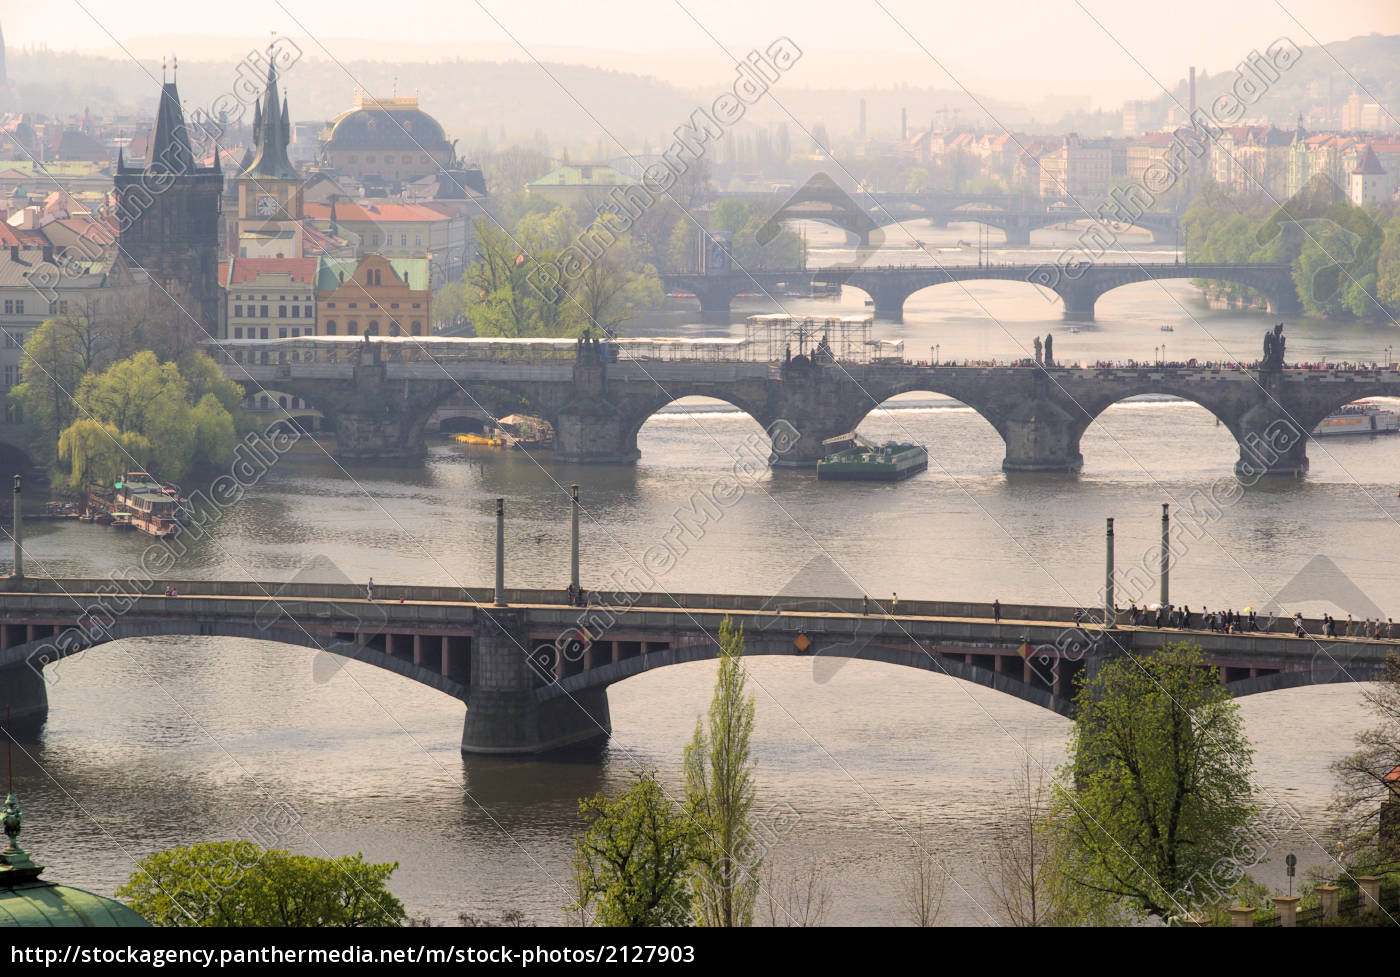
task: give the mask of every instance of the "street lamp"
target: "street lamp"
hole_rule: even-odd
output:
[[[939,365],[941,357],[941,345],[936,343],[934,348],[935,352],[935,365]]]
[[[1388,370],[1390,364],[1393,346],[1389,345],[1385,349],[1386,354],[1385,361],[1385,366]]]

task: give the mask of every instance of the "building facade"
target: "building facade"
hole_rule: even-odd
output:
[[[429,265],[424,258],[391,259],[381,254],[369,254],[353,259],[321,259],[316,294],[318,323],[324,336],[427,336],[431,330],[431,289]]]

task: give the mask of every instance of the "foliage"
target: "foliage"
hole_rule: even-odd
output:
[[[366,863],[361,854],[322,858],[262,849],[247,841],[194,844],[152,854],[142,859],[127,884],[117,890],[116,897],[157,926],[200,926],[353,927],[398,925],[405,915],[403,906],[385,887],[398,863]]]
[[[1115,913],[1119,908],[1161,918],[1184,911],[1203,894],[1194,891],[1221,860],[1231,860],[1235,841],[1255,812],[1251,749],[1244,734],[1237,706],[1198,646],[1175,642],[1141,658],[1127,656],[1106,661],[1078,693],[1068,762],[1056,781],[1053,820],[1057,833],[1054,871],[1063,886],[1058,895],[1077,903],[1075,913]]]
[[[935,925],[941,913],[945,897],[948,872],[930,853],[927,837],[921,833],[908,851],[899,889],[900,907],[905,918],[915,927],[931,927]]]
[[[726,616],[719,629],[719,667],[707,725],[698,718],[694,736],[685,749],[683,759],[686,784],[686,806],[697,830],[697,864],[694,879],[695,914],[698,924],[709,926],[751,926],[762,856],[755,841],[751,816],[755,792],[750,746],[755,710],[754,697],[746,691],[746,674],[742,660],[744,648],[743,631]]]
[[[794,232],[784,229],[765,245],[760,245],[757,239],[758,232],[766,225],[771,215],[770,206],[764,203],[730,198],[717,201],[710,216],[710,230],[726,232],[732,236],[731,253],[735,265],[747,271],[800,268],[805,266],[806,251],[804,241]]]
[[[613,799],[600,794],[580,802],[580,812],[589,823],[587,831],[575,840],[575,888],[583,896],[565,912],[581,912],[592,906],[597,924],[605,926],[683,926],[691,923],[688,893],[689,870],[694,858],[694,832],[689,818],[677,810],[651,772],[637,772],[632,787]]]
[[[110,476],[134,468],[145,468],[177,481],[196,465],[226,464],[231,458],[239,429],[234,417],[241,417],[241,388],[220,376],[217,368],[204,354],[190,354],[185,359],[189,380],[174,361],[162,363],[148,350],[115,363],[102,372],[85,374],[74,396],[76,420],[62,431],[58,444],[59,460],[68,466],[70,485],[81,490],[96,476],[109,483]]]
[[[1356,751],[1332,764],[1338,781],[1330,807],[1334,820],[1333,831],[1348,861],[1364,860],[1375,874],[1400,870],[1400,837],[1385,845],[1380,844],[1380,809],[1392,790],[1383,778],[1400,767],[1400,656],[1393,652],[1386,659],[1379,681],[1370,686],[1362,686],[1370,709],[1378,719],[1377,725],[1358,734]],[[1389,803],[1400,804],[1400,798],[1391,798]]]

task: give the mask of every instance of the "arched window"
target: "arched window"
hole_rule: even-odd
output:
[[[379,335],[379,325],[378,321],[371,321],[367,327],[366,331],[366,335],[370,335],[375,336]]]
[[[330,336],[337,335],[337,323],[333,319],[326,322],[326,335]]]
[[[421,322],[417,321],[413,321],[411,325],[411,334],[414,336],[418,336],[422,334]]]
[[[393,321],[390,326],[390,335],[396,337],[400,335],[401,330],[397,321]]]
[[[346,335],[353,336],[358,335],[358,324],[356,321],[352,321],[347,324],[347,331]]]

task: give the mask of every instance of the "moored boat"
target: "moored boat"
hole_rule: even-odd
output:
[[[1334,436],[1350,434],[1371,434],[1394,433],[1400,430],[1400,418],[1395,411],[1367,401],[1361,401],[1341,407],[1326,417],[1312,430],[1313,436]]]
[[[921,445],[891,441],[877,445],[852,432],[822,442],[828,453],[817,463],[818,480],[898,481],[910,477],[928,468],[927,450]]]

